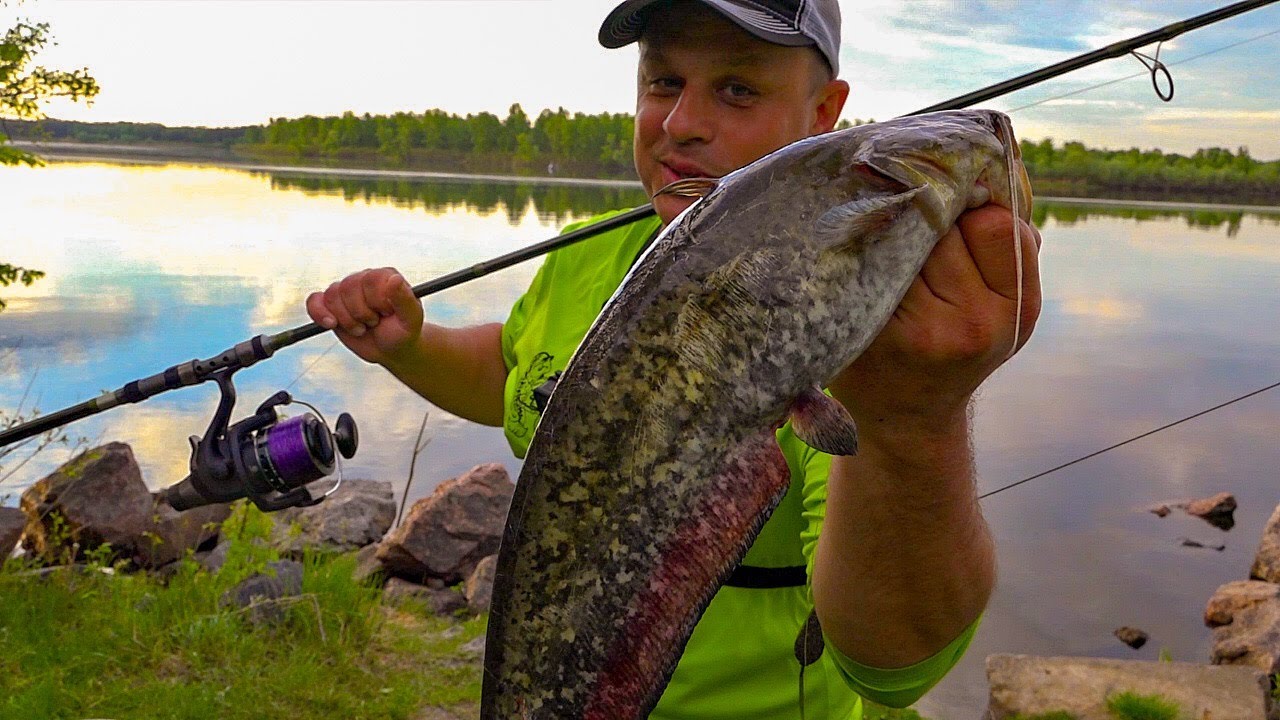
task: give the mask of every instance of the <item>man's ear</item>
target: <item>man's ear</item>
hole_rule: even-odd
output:
[[[834,79],[829,81],[814,94],[815,108],[814,122],[810,134],[819,134],[831,131],[835,127],[850,92],[850,86],[845,80]]]

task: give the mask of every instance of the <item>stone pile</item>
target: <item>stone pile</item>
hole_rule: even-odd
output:
[[[362,572],[388,575],[387,593],[395,597],[412,596],[423,598],[432,607],[446,613],[465,607],[476,613],[487,611],[493,579],[493,568],[514,486],[505,468],[498,464],[484,464],[443,483],[429,496],[418,501],[408,512],[404,523],[385,537],[374,554],[375,565],[369,564]],[[465,594],[447,588],[464,582]]]
[[[1250,579],[1229,582],[1219,587],[1206,606],[1204,623],[1214,631],[1211,659],[1214,664],[1251,666],[1269,674],[1280,672],[1280,506],[1276,507],[1265,528],[1258,550],[1250,570]]]
[[[251,577],[226,594],[223,604],[247,609],[252,620],[270,620],[279,613],[274,609],[300,593],[303,566],[296,561],[307,551],[356,554],[355,580],[383,587],[387,598],[419,597],[438,615],[488,611],[498,548],[514,486],[504,466],[487,463],[446,482],[408,511],[404,524],[391,531],[397,508],[390,483],[370,480],[346,480],[327,500],[311,507],[286,509],[271,515],[275,523],[268,542],[288,559],[273,564],[267,573]],[[168,577],[188,554],[208,572],[217,572],[225,561],[230,542],[218,542],[221,525],[231,512],[227,503],[176,512],[147,489],[130,446],[110,442],[79,455],[22,493],[20,509],[0,507],[0,562],[12,555],[19,542],[26,554],[47,566],[74,564],[91,557]]]
[[[986,660],[990,692],[988,712],[984,717],[992,720],[1064,712],[1080,720],[1107,720],[1113,717],[1106,707],[1106,698],[1123,690],[1141,695],[1157,695],[1178,704],[1187,718],[1240,718],[1280,720],[1280,703],[1273,703],[1270,678],[1280,671],[1280,505],[1268,521],[1247,580],[1232,581],[1221,586],[1206,605],[1203,622],[1214,630],[1210,664],[1158,663],[1089,658],[1053,658],[995,654]],[[1237,501],[1227,492],[1180,506],[1190,514],[1207,519],[1219,527],[1229,527]],[[1132,646],[1140,635],[1131,628],[1121,628],[1116,635]]]

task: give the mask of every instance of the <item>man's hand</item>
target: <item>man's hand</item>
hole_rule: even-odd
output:
[[[411,286],[395,268],[379,268],[360,271],[330,285],[325,291],[312,293],[306,300],[306,308],[313,321],[328,329],[332,329],[341,342],[368,363],[385,364],[413,350],[422,332],[424,315],[420,301],[413,295]]]
[[[964,214],[938,244],[888,324],[866,352],[830,384],[832,392],[853,414],[861,436],[858,456],[832,458],[824,525],[818,543],[813,580],[815,607],[828,639],[850,658],[875,668],[906,667],[936,654],[976,619],[985,607],[995,581],[994,545],[979,510],[968,422],[968,403],[975,389],[1007,358],[1013,348],[1017,301],[1017,277],[1011,212],[987,205]],[[1023,284],[1019,346],[1028,339],[1041,307],[1037,260],[1039,233],[1021,220]]]
[[[1015,318],[1018,314],[1017,271],[1012,214],[1006,209],[989,205],[965,213],[939,242],[887,325],[869,348],[831,383],[832,394],[847,406],[863,430],[874,434],[880,426],[898,433],[903,423],[938,423],[965,412],[972,393],[1009,355],[1014,346]],[[1023,282],[1019,347],[1029,338],[1040,310],[1041,300],[1037,258],[1041,235],[1028,223],[1019,219],[1022,248]]]
[[[330,285],[325,291],[309,294],[305,305],[311,318],[323,327],[333,330],[341,342],[363,360],[383,366],[412,390],[448,412],[487,425],[500,425],[503,417],[503,393],[507,372],[501,349],[502,325],[497,323],[459,328],[448,328],[424,322],[423,308],[408,282],[393,267],[360,271]]]

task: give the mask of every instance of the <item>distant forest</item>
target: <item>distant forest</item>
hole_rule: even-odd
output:
[[[205,146],[248,159],[301,163],[412,168],[459,172],[484,172],[583,177],[632,178],[633,115],[622,113],[585,114],[546,110],[531,119],[519,104],[513,104],[504,119],[487,112],[462,116],[441,110],[383,115],[346,113],[330,117],[272,118],[268,124],[229,128],[167,127],[158,124],[77,122],[48,119],[37,123],[7,122],[4,129],[13,139],[122,144]],[[1057,143],[1047,140],[1021,142],[1023,158],[1039,195],[1122,195],[1133,197],[1252,201],[1280,201],[1280,161],[1263,162],[1251,157],[1247,149],[1206,148],[1189,156],[1152,150],[1099,150],[1075,142]],[[842,127],[863,123],[842,121]]]

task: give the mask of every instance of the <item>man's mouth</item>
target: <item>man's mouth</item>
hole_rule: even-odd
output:
[[[695,164],[687,162],[668,159],[664,161],[659,161],[661,172],[661,179],[664,186],[681,179],[690,178],[717,178],[719,174],[714,174]]]

